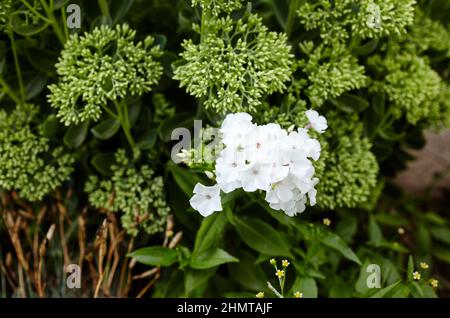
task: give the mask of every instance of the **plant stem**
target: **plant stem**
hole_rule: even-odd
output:
[[[41,4],[45,11],[48,19],[48,22],[52,27],[59,40],[62,45],[66,42],[66,38],[53,12],[53,4],[54,6],[53,0],[51,0],[49,5],[48,6],[45,0],[41,0]],[[64,24],[67,21],[63,21]]]
[[[124,108],[123,102],[118,103],[116,100],[113,101],[115,105],[117,110],[118,118],[117,118],[120,122],[125,135],[127,140],[133,151],[134,153],[135,147],[135,143],[131,133],[128,118],[128,111],[125,106]]]
[[[200,40],[202,43],[205,39],[208,33],[209,25],[209,21],[211,17],[211,14],[209,10],[202,9],[201,24],[201,35],[200,33],[201,38]]]
[[[21,96],[21,101],[18,103],[22,104],[24,102],[25,98],[25,91],[23,83],[22,75],[19,62],[13,33],[11,29],[9,31],[9,36],[11,41],[11,45],[13,53],[14,60],[15,66],[16,71],[19,83],[20,94]]]
[[[267,282],[268,288],[279,298],[285,298],[269,283],[271,282]]]
[[[106,0],[98,0],[98,3],[103,16],[110,17],[110,14],[108,4]]]
[[[20,98],[18,97],[6,82],[0,75],[0,84],[3,86],[3,90],[16,104],[20,104],[21,102]]]
[[[290,3],[288,16],[287,20],[286,27],[285,31],[289,38],[291,35],[295,19],[296,19],[296,11],[298,7],[299,3],[299,0],[291,0]]]
[[[50,23],[50,20],[46,17],[41,14],[32,6],[25,0],[21,0],[22,4],[23,4],[32,12],[38,17],[44,21],[48,23]]]

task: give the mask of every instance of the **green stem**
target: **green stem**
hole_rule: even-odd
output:
[[[110,17],[110,14],[108,4],[106,0],[98,0],[98,3],[103,16]]]
[[[114,104],[115,104],[118,116],[118,119],[120,122],[126,138],[133,151],[136,149],[134,140],[131,133],[128,118],[127,110],[124,106],[122,102],[118,103],[115,99],[114,102],[113,100]]]
[[[299,2],[299,0],[291,0],[290,3],[288,17],[285,31],[289,38],[291,34],[292,33],[293,27],[296,18],[296,12],[298,8]]]
[[[25,91],[23,83],[22,75],[18,58],[15,42],[13,33],[11,29],[9,31],[9,36],[11,41],[11,45],[13,53],[14,60],[15,66],[16,71],[19,83],[19,87],[20,91],[21,99],[23,102],[25,99]]]
[[[59,40],[62,45],[64,45],[66,41],[66,38],[53,12],[53,0],[51,0],[49,5],[48,6],[45,0],[41,0],[41,3],[47,15],[48,20]],[[64,24],[67,21],[63,21]]]
[[[32,12],[38,17],[44,21],[48,23],[50,23],[50,20],[46,17],[41,14],[32,6],[25,0],[21,0],[22,4],[23,4]]]
[[[69,37],[69,31],[67,26],[67,22],[66,11],[65,12],[64,7],[62,7],[61,10],[61,15],[63,20],[64,32],[65,38],[68,39]]]
[[[21,104],[21,100],[20,99],[14,92],[2,77],[0,77],[0,83],[3,87],[3,91],[17,104]]]
[[[107,105],[103,105],[102,103],[101,107],[112,117],[117,120],[118,120],[118,115],[116,114],[107,107]]]
[[[208,10],[204,10],[203,8],[202,12],[201,23],[201,41],[202,43],[205,39],[208,33],[209,26],[211,15],[210,11]]]

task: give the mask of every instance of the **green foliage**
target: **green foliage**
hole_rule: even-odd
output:
[[[345,0],[330,1],[326,0],[315,1],[309,0],[302,4],[297,11],[301,21],[305,26],[307,30],[315,29],[319,29],[321,38],[327,43],[336,39],[345,40],[354,36],[362,38],[373,38],[391,35],[401,35],[405,33],[405,28],[413,22],[415,0],[359,0],[357,1]]]
[[[62,147],[52,147],[48,138],[44,136],[42,129],[36,124],[34,120],[39,111],[37,106],[29,104],[17,105],[15,109],[9,114],[4,110],[0,110],[0,188],[7,190],[17,190],[20,196],[31,201],[38,201],[64,182],[68,180],[73,170],[74,157],[70,153],[65,153]]]
[[[121,219],[123,227],[126,229],[128,234],[136,236],[141,230],[149,234],[154,234],[163,231],[170,209],[167,205],[164,190],[164,183],[162,177],[158,176],[154,177],[154,171],[147,165],[143,165],[139,168],[135,167],[126,156],[125,151],[121,149],[116,152],[116,163],[110,167],[113,175],[110,179],[99,179],[96,175],[91,175],[85,186],[85,190],[89,196],[89,201],[94,207],[110,211],[123,213]]]
[[[313,42],[300,43],[301,50],[306,54],[306,58],[299,61],[299,68],[306,74],[308,81],[305,93],[314,107],[322,106],[325,101],[338,96],[347,91],[363,87],[366,85],[366,77],[364,73],[364,67],[358,64],[357,58],[353,56],[343,44],[333,40],[329,45],[322,44],[315,48]]]
[[[343,116],[336,113],[329,113],[329,131],[324,134],[324,138],[321,142],[323,148],[321,157],[316,165],[316,172],[320,180],[317,186],[318,193],[317,196],[318,204],[323,207],[333,209],[337,207],[355,207],[367,201],[370,197],[374,188],[377,184],[377,178],[379,170],[377,161],[371,150],[371,144],[369,140],[363,136],[363,127],[357,116]]]
[[[111,28],[103,25],[82,36],[74,34],[65,45],[60,58],[56,66],[60,79],[58,84],[50,85],[49,103],[58,110],[57,116],[67,125],[86,121],[88,119],[98,120],[102,112],[102,108],[107,107],[108,100],[115,101],[128,95],[140,95],[151,90],[153,85],[157,84],[162,73],[162,66],[154,59],[162,55],[159,46],[154,46],[154,38],[150,36],[146,37],[144,41],[134,42],[136,31],[132,30],[128,25],[124,24]]]
[[[270,32],[257,14],[250,14],[246,18],[236,21],[229,17],[218,19],[212,24],[207,25],[208,32],[199,44],[194,44],[192,40],[183,41],[184,52],[180,53],[185,63],[176,67],[174,79],[179,80],[182,87],[186,86],[187,91],[194,96],[200,98],[205,98],[204,104],[206,109],[211,108],[217,112],[223,112],[254,111],[261,103],[261,99],[264,95],[283,91],[286,87],[284,83],[289,80],[291,72],[292,56],[290,52],[290,46],[286,45],[287,38],[285,34]]]
[[[211,12],[212,14],[216,16],[223,12],[229,13],[235,10],[240,8],[242,5],[242,0],[192,0],[192,5],[194,6],[199,5],[201,6],[203,10]]]

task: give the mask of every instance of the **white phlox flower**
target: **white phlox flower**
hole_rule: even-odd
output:
[[[324,116],[320,116],[317,111],[311,110],[307,110],[305,113],[313,129],[320,133],[323,133],[327,128],[328,127],[326,118]]]
[[[198,182],[195,186],[193,191],[194,193],[193,197],[189,201],[191,206],[200,213],[204,217],[208,216],[214,212],[218,211],[222,211],[222,206],[220,196],[220,188],[218,185],[210,186],[205,186],[199,183]]]
[[[316,204],[316,191],[315,187],[320,180],[314,176],[315,171],[312,161],[320,158],[321,147],[319,141],[310,137],[307,129],[311,127],[322,134],[327,127],[326,119],[315,111],[309,110],[305,113],[309,120],[308,127],[288,131],[273,123],[262,125],[252,124],[252,117],[246,113],[239,113],[227,115],[220,128],[224,148],[215,163],[216,186],[206,187],[198,183],[194,190],[195,195],[191,199],[191,206],[205,216],[222,209],[220,202],[220,191],[228,193],[240,188],[247,192],[253,192],[259,190],[265,192],[265,199],[273,209],[282,211],[289,216],[294,216],[305,211],[307,202],[312,206]]]

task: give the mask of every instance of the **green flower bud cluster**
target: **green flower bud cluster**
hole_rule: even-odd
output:
[[[324,208],[334,209],[338,207],[356,207],[365,202],[371,197],[373,191],[377,185],[377,179],[379,168],[375,155],[371,151],[371,142],[365,137],[363,137],[363,126],[357,115],[343,115],[342,113],[330,112],[327,116],[329,127],[319,140],[322,146],[322,150],[320,158],[315,165],[316,170],[315,174],[320,180],[316,187],[317,191],[317,199],[318,205]]]
[[[344,45],[336,40],[333,40],[329,45],[321,44],[315,48],[312,42],[304,42],[300,44],[300,48],[307,56],[307,58],[299,62],[299,68],[306,73],[308,80],[308,85],[305,92],[314,108],[319,107],[328,99],[336,97],[349,90],[364,87],[367,83],[367,78],[364,73],[364,67],[358,64],[357,58],[352,55]]]
[[[9,18],[12,5],[12,0],[2,0],[0,3],[0,30],[1,32],[5,28],[8,23]]]
[[[415,124],[421,120],[426,120],[431,116],[440,116],[440,106],[439,101],[442,81],[439,75],[430,66],[427,58],[418,56],[407,52],[399,52],[396,50],[389,50],[384,59],[379,55],[370,58],[368,63],[385,74],[384,78],[373,82],[372,91],[382,90],[386,92],[389,100],[392,104],[390,110],[395,118],[399,118],[404,115],[409,123]]]
[[[64,152],[61,147],[53,148],[50,147],[48,138],[44,136],[40,128],[33,123],[34,118],[38,112],[38,108],[34,105],[26,104],[22,106],[17,106],[9,115],[5,110],[0,110],[0,189],[11,191],[13,190],[18,191],[19,196],[30,201],[39,201],[46,195],[59,186],[65,181],[68,180],[73,169],[74,158],[69,154]]]
[[[185,87],[190,94],[199,98],[206,98],[204,104],[206,108],[212,108],[221,113],[245,111],[255,111],[260,104],[263,96],[277,92],[282,92],[286,87],[285,82],[290,80],[293,55],[290,52],[290,46],[286,44],[287,38],[285,34],[268,31],[261,18],[254,14],[249,14],[247,18],[234,21],[231,17],[221,18],[208,25],[208,32],[200,44],[195,44],[190,40],[183,41],[183,47],[185,51],[181,53],[184,63],[176,68],[174,78],[180,81],[180,86]]]
[[[103,25],[82,36],[76,34],[72,35],[66,44],[57,64],[57,72],[60,77],[59,83],[50,85],[49,89],[51,93],[48,97],[50,104],[57,109],[60,120],[67,125],[80,123],[89,119],[98,120],[102,112],[102,107],[106,107],[108,100],[115,101],[128,95],[140,95],[151,90],[153,85],[157,84],[163,69],[160,63],[154,60],[163,53],[159,47],[154,45],[154,39],[150,36],[146,37],[144,41],[134,42],[136,32],[125,24],[113,28]]]
[[[415,0],[337,0],[333,1],[325,0],[308,0],[300,6],[297,12],[301,21],[307,30],[319,29],[321,36],[325,43],[338,39],[343,42],[352,35],[362,38],[377,38],[389,35],[400,35],[406,33],[406,27],[414,22],[414,10]]]
[[[116,154],[116,163],[111,168],[113,175],[110,179],[101,179],[94,175],[90,176],[85,186],[85,190],[88,194],[90,203],[97,208],[115,212],[122,212],[121,221],[122,225],[130,235],[137,236],[141,229],[148,234],[154,234],[164,231],[166,221],[170,210],[166,202],[163,178],[159,176],[155,177],[154,172],[148,165],[143,165],[138,169],[130,162],[126,155],[124,149],[119,149]]]
[[[218,16],[221,12],[229,13],[242,7],[242,0],[192,0],[192,6],[200,5],[201,6],[203,10],[211,12],[214,16]]]

